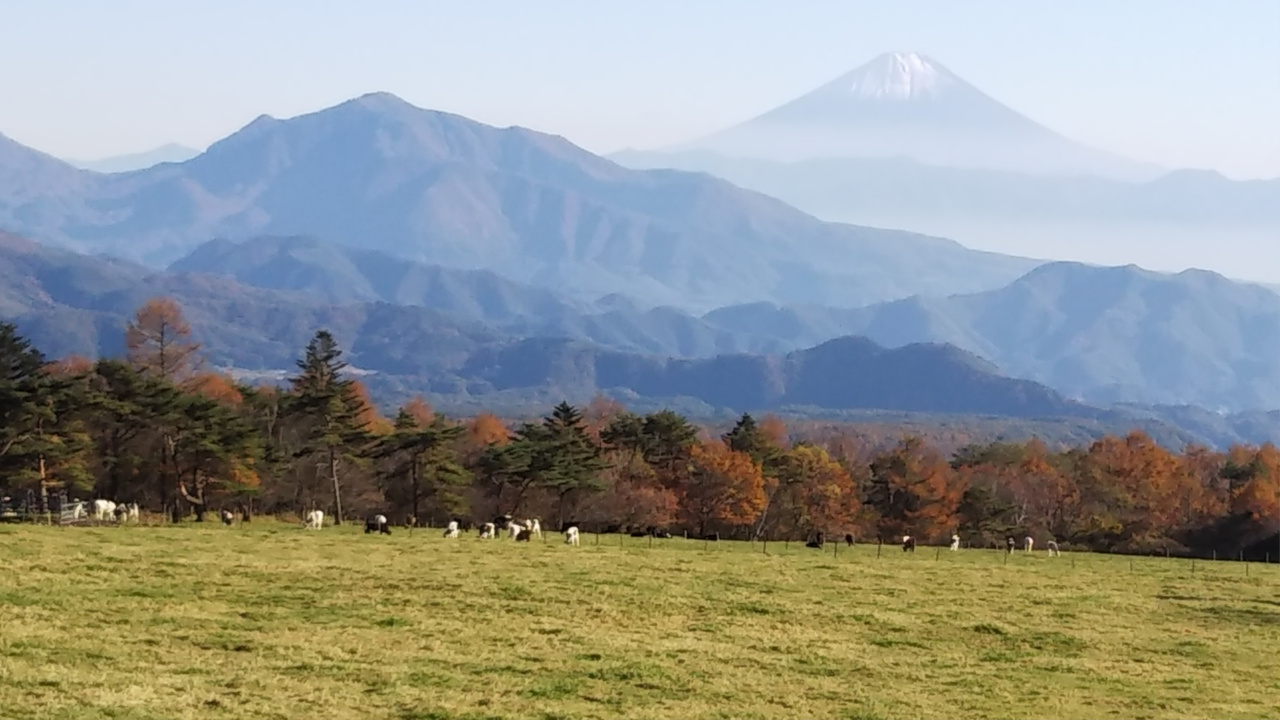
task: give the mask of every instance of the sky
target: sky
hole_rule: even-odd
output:
[[[265,113],[282,118],[310,112],[368,92],[389,91],[419,106],[453,112],[499,126],[520,125],[561,135],[594,152],[656,148],[692,139],[751,118],[888,51],[921,51],[1012,108],[1079,142],[1164,166],[1214,169],[1236,179],[1280,176],[1280,3],[1275,0],[1075,0],[1071,2],[857,0],[647,0],[627,3],[595,0],[366,0],[360,3],[323,0],[113,1],[0,2],[0,89],[0,133],[56,156],[90,160],[178,142],[201,149]]]

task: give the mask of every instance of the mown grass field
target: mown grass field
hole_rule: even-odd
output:
[[[1033,556],[982,551],[904,553],[897,547],[826,550],[727,542],[661,541],[584,536],[582,548],[569,548],[550,532],[544,543],[442,539],[438,531],[396,529],[391,537],[365,536],[357,525],[313,531],[257,519],[246,526],[56,528],[0,526],[0,718],[31,718],[793,718],[1280,718],[1280,565],[1228,563],[1138,558],[1099,555]]]

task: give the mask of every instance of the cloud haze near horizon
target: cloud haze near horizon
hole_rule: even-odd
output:
[[[1120,5],[1095,1],[1035,6],[1007,1],[892,3],[811,2],[803,5],[755,0],[710,0],[695,5],[665,0],[628,5],[572,0],[534,6],[509,0],[456,3],[394,0],[358,6],[286,0],[266,5],[239,0],[171,4],[133,0],[99,6],[66,0],[0,9],[7,39],[0,47],[0,83],[6,88],[0,132],[57,156],[90,159],[141,151],[173,141],[201,148],[265,113],[284,118],[316,110],[367,92],[386,89],[422,107],[444,110],[500,126],[517,124],[559,134],[597,153],[672,144],[735,124],[798,96],[885,51],[917,50],[928,54],[996,99],[1075,140],[1130,157],[1174,167],[1212,168],[1236,179],[1280,176],[1280,43],[1274,42],[1280,4],[1263,0],[1203,4],[1189,0],[1133,0]]]

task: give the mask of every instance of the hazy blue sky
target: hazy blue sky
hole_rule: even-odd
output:
[[[326,0],[41,1],[0,4],[0,132],[55,155],[87,159],[147,149],[171,141],[202,147],[264,113],[285,117],[319,109],[366,92],[385,89],[421,106],[450,111],[498,125],[516,124],[558,133],[595,152],[670,144],[734,124],[805,92],[885,51],[914,50],[928,54],[997,99],[1074,139],[1138,159],[1185,167],[1211,167],[1237,178],[1280,175],[1280,3],[1275,0],[1072,0],[1068,2],[987,1],[717,0],[491,0],[330,2]]]

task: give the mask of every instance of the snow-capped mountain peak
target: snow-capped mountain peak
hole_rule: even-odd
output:
[[[845,90],[863,99],[885,99],[906,100],[935,94],[955,78],[950,72],[926,56],[915,52],[895,52],[882,54],[853,72],[844,79]]]

